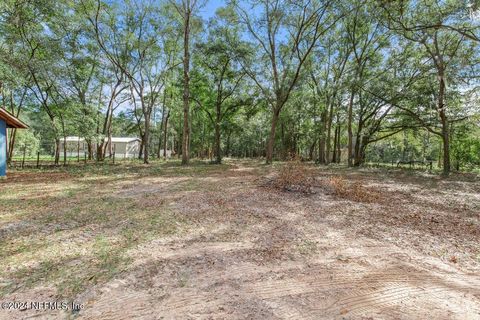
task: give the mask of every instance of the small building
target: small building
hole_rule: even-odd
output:
[[[111,140],[112,146],[112,150],[115,150],[115,155],[120,158],[132,158],[138,156],[140,149],[141,141],[139,138],[117,137],[112,137]]]
[[[9,112],[2,108],[0,108],[0,178],[4,177],[6,176],[7,158],[7,128],[11,128],[24,129],[28,128],[28,126]]]
[[[172,150],[167,149],[165,153],[166,157],[167,158],[171,158],[172,156]],[[164,153],[164,149],[160,149],[160,157],[163,157]]]
[[[114,149],[116,158],[132,158],[138,155],[140,150],[141,140],[135,137],[111,137],[112,148],[112,152]],[[84,138],[74,136],[70,136],[60,140],[60,152],[64,151],[63,150],[63,146],[64,140],[66,141],[67,157],[75,157],[82,156],[88,152],[88,148]],[[92,151],[96,152],[96,146],[94,146]],[[105,138],[106,143],[109,138]],[[108,146],[106,150],[109,150]]]

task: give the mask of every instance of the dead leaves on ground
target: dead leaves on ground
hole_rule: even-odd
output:
[[[382,194],[377,190],[370,187],[365,186],[359,181],[349,182],[340,176],[334,176],[327,180],[328,185],[332,190],[335,195],[341,198],[357,202],[373,203],[382,200]]]
[[[313,171],[305,164],[298,160],[294,160],[286,163],[280,168],[277,175],[266,184],[283,191],[303,193],[304,194],[311,194],[316,193],[315,189],[321,189],[341,198],[357,202],[372,203],[381,201],[385,196],[380,191],[373,188],[365,186],[361,181],[356,181],[352,182],[348,181],[341,176],[336,175],[326,179],[321,179],[317,180]]]
[[[305,164],[298,160],[293,160],[284,164],[280,169],[278,175],[273,182],[273,186],[279,189],[286,191],[290,191],[303,193],[308,194],[312,193],[312,190],[314,179],[309,172]]]

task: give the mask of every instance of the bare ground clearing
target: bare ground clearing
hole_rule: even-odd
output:
[[[456,176],[446,179],[402,171],[384,171],[310,168],[315,180],[312,194],[282,191],[266,186],[279,168],[264,166],[257,162],[231,161],[221,166],[196,164],[188,168],[179,167],[177,163],[93,168],[91,173],[72,172],[17,172],[0,184],[0,301],[36,301],[73,300],[86,306],[80,311],[0,311],[0,319],[276,319],[480,319],[480,182],[476,176]],[[369,196],[367,201],[353,200],[335,193],[327,184],[332,175],[341,177],[350,184],[355,183]]]

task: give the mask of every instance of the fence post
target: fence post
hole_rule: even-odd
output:
[[[116,146],[114,143],[113,148],[113,164],[115,164],[115,158],[116,150]]]
[[[80,160],[80,154],[79,156],[80,150],[80,141],[78,141],[77,146],[77,162],[81,161]]]
[[[40,153],[38,150],[37,155],[37,162],[36,167],[38,170],[39,166],[40,157]]]
[[[24,145],[23,156],[22,162],[22,166],[21,166],[23,170],[24,166],[25,159],[26,153],[26,145]]]
[[[87,152],[84,152],[84,164],[88,163],[87,162]]]

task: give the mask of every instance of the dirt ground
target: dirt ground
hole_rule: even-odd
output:
[[[7,181],[0,181],[0,302],[47,301],[74,301],[83,307],[64,310],[0,310],[0,319],[294,319],[480,319],[480,179],[472,175],[455,175],[446,179],[424,173],[397,170],[329,168],[309,167],[309,175],[314,177],[310,194],[281,190],[272,186],[280,166],[268,167],[253,161],[230,160],[221,166],[198,163],[184,169],[177,164],[121,165],[88,173],[83,171],[13,172]],[[332,176],[361,193],[359,197],[339,192],[331,183]]]

